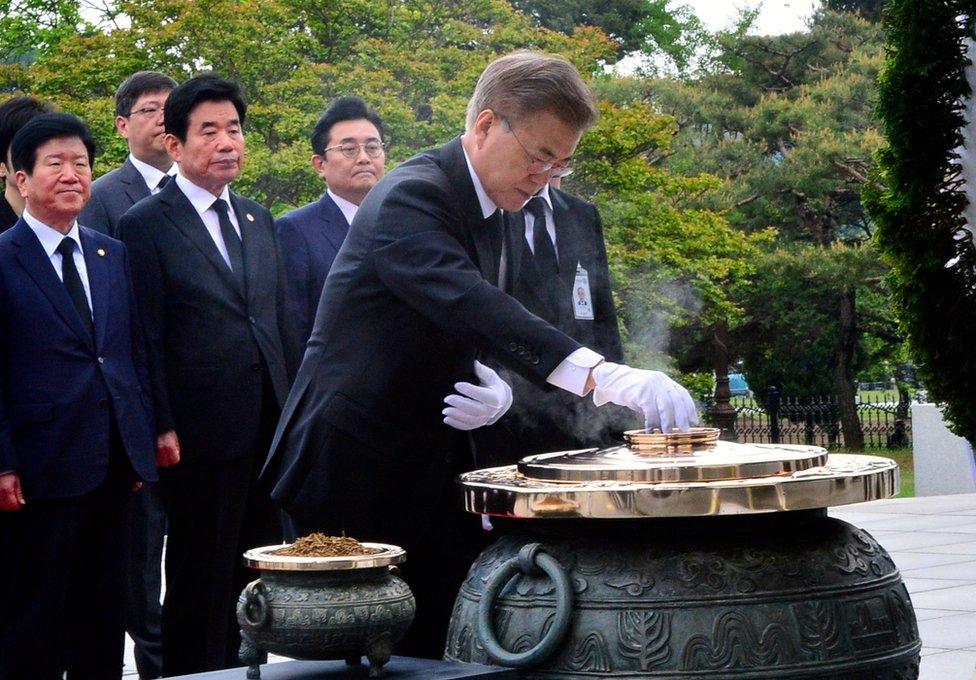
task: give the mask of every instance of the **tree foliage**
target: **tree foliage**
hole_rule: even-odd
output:
[[[976,5],[972,0],[890,0],[886,12],[887,56],[880,82],[879,110],[887,144],[878,152],[877,181],[866,192],[868,210],[878,225],[878,245],[892,269],[889,279],[900,321],[931,397],[945,404],[947,417],[958,434],[976,440],[976,419],[971,404],[976,375],[970,352],[976,327],[976,258],[970,237],[963,232],[965,199],[956,150],[962,145],[963,103],[971,94],[965,76],[966,58],[964,40],[972,36]]]
[[[600,19],[589,26],[565,24],[560,32],[540,26],[540,16],[520,12],[501,0],[348,0],[341,3],[306,0],[123,0],[108,3],[96,22],[100,28],[63,37],[55,50],[39,51],[31,63],[0,74],[0,90],[28,90],[90,121],[102,151],[95,170],[99,174],[119,164],[128,152],[113,128],[113,94],[119,82],[138,69],[162,70],[179,79],[211,69],[240,83],[249,102],[247,129],[248,162],[236,188],[280,213],[317,197],[322,183],[309,166],[308,133],[330,99],[343,94],[358,94],[383,115],[391,143],[388,168],[419,151],[443,143],[463,131],[466,102],[482,69],[496,56],[523,47],[563,54],[597,84],[615,81],[602,67],[616,59],[622,36]],[[675,173],[661,166],[678,128],[675,120],[628,96],[604,96],[601,105],[603,119],[581,142],[577,173],[568,179],[566,188],[597,203],[603,216],[622,317],[638,357],[651,358],[647,348],[662,349],[662,342],[644,343],[648,327],[664,328],[702,315],[709,318],[739,313],[726,292],[732,282],[750,273],[749,256],[766,235],[747,235],[730,227],[725,216],[699,201],[702,195],[722,190],[723,180],[697,170]],[[655,11],[659,28],[666,22],[666,2],[654,0],[649,4],[606,4],[608,14]],[[640,18],[631,13],[620,26],[629,27]],[[680,30],[665,39],[680,43]]]

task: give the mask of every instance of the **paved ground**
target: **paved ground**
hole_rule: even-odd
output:
[[[867,530],[886,548],[901,571],[913,601],[923,644],[920,680],[976,680],[976,494],[886,500],[832,509],[830,514]],[[136,677],[131,641],[127,641],[125,664],[127,677]]]
[[[867,530],[887,549],[901,572],[913,602],[923,645],[920,680],[976,680],[976,542],[976,493],[959,495],[896,499],[832,509],[830,514]]]

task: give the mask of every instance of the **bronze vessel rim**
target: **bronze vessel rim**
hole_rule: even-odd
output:
[[[381,551],[373,554],[328,557],[288,556],[270,554],[275,550],[281,549],[285,545],[279,544],[254,548],[245,552],[243,558],[245,566],[266,571],[346,571],[390,566],[400,564],[406,561],[406,551],[401,547],[391,544],[362,542],[363,547],[379,549]]]

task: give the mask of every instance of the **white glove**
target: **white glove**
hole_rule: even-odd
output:
[[[686,389],[661,372],[634,368],[605,361],[593,368],[592,373],[596,386],[593,392],[594,403],[599,406],[609,402],[630,408],[644,415],[646,430],[659,429],[666,434],[676,428],[685,432],[698,423],[698,415],[693,401]]]
[[[492,369],[476,360],[473,367],[481,385],[476,385],[466,382],[457,382],[454,387],[459,394],[451,394],[443,400],[449,405],[442,412],[445,424],[460,430],[471,430],[484,426],[494,424],[512,406],[513,398],[511,387]]]

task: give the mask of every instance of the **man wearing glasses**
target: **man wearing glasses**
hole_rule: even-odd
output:
[[[382,119],[358,97],[344,96],[334,101],[319,120],[310,136],[312,150],[311,163],[317,174],[325,181],[327,188],[320,199],[288,213],[276,221],[276,231],[284,260],[287,280],[288,309],[302,346],[308,340],[325,280],[359,206],[369,191],[384,176],[385,148]]]
[[[164,145],[163,107],[170,93],[176,86],[175,80],[164,74],[152,71],[140,71],[129,76],[119,87],[115,95],[116,129],[126,141],[129,149],[129,156],[121,166],[104,175],[93,183],[91,199],[79,219],[82,224],[116,238],[118,223],[123,214],[138,201],[158,192],[177,171]]]
[[[517,52],[494,60],[483,72],[469,102],[465,134],[443,146],[412,158],[386,176],[365,198],[326,281],[304,359],[281,416],[264,473],[274,483],[272,497],[288,511],[299,533],[315,530],[401,545],[409,556],[403,572],[417,600],[417,615],[398,653],[437,658],[443,655],[447,624],[460,583],[483,542],[479,518],[461,512],[453,477],[479,466],[468,431],[496,422],[513,402],[511,388],[477,359],[490,358],[542,386],[549,384],[582,396],[593,392],[597,405],[611,401],[641,411],[649,426],[688,428],[697,418],[688,392],[662,374],[612,363],[533,314],[498,287],[503,237],[501,210],[518,211],[556,174],[565,170],[583,132],[596,121],[595,98],[573,66],[563,58],[531,52]]]
[[[170,93],[176,86],[175,80],[165,74],[153,71],[140,71],[131,75],[118,87],[115,98],[116,129],[127,142],[129,155],[125,163],[93,182],[90,200],[79,218],[80,224],[118,238],[118,223],[123,214],[137,202],[159,192],[177,171],[164,145],[163,107]],[[136,666],[142,680],[160,677],[162,668],[161,647],[161,562],[166,523],[162,494],[158,483],[148,483],[131,497],[129,512],[130,525],[127,530],[129,540],[126,579],[126,630],[134,641]]]

